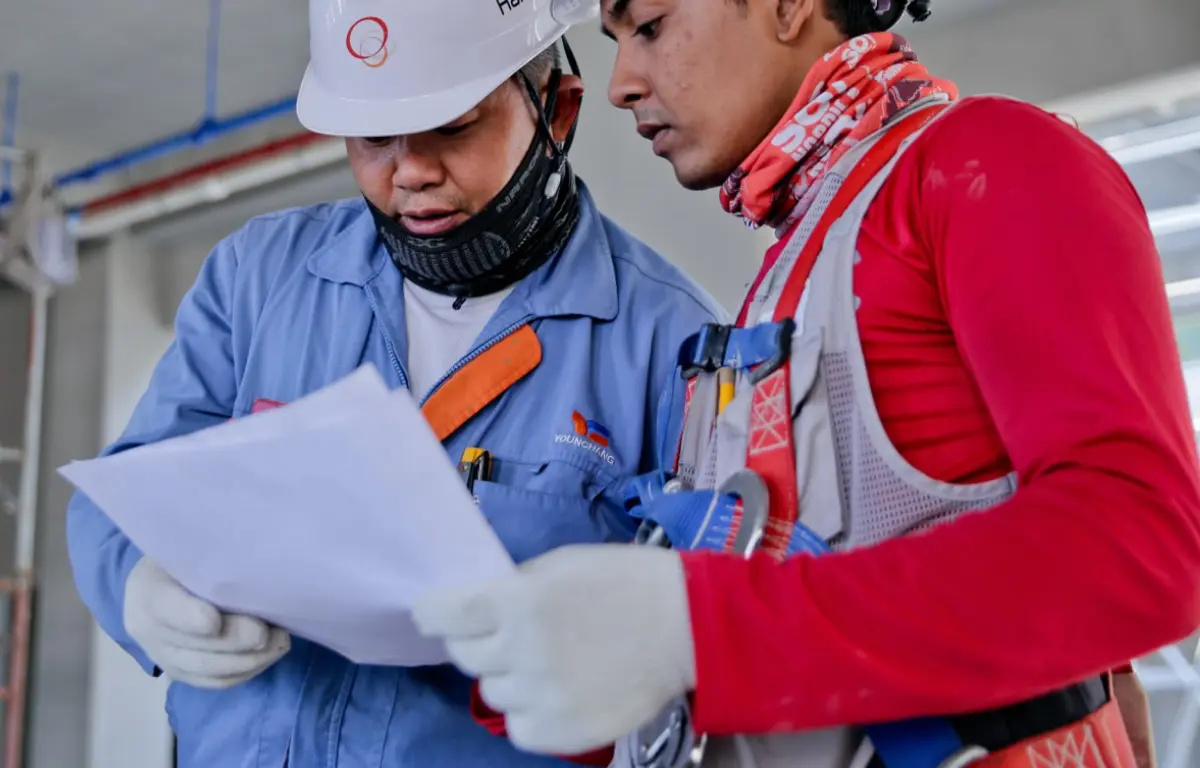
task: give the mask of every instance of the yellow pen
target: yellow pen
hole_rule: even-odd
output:
[[[462,455],[458,468],[469,491],[473,491],[475,482],[479,480],[490,481],[492,469],[492,458],[489,451],[476,447],[468,447]]]
[[[735,375],[733,370],[728,367],[722,367],[717,371],[718,383],[718,415],[720,415],[728,405],[735,398]]]
[[[464,451],[460,459],[459,466],[460,471],[466,472],[473,463],[484,453],[483,449],[476,447],[467,447]]]

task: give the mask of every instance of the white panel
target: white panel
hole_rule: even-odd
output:
[[[106,445],[116,439],[145,388],[152,369],[171,341],[172,330],[158,321],[152,253],[137,239],[119,236],[108,245],[109,287],[103,432]],[[148,677],[135,662],[97,627],[92,659],[88,768],[166,768],[170,765],[171,737],[164,712],[166,680]]]

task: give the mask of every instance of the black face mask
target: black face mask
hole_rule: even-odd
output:
[[[507,184],[484,208],[458,227],[439,235],[415,235],[367,201],[380,236],[395,265],[407,279],[428,290],[464,299],[494,293],[518,282],[554,256],[567,242],[580,215],[577,185],[566,155],[574,133],[574,125],[562,147],[552,140],[547,114],[552,116],[561,71],[555,70],[551,75],[548,101],[544,108],[533,84],[522,76],[523,83],[538,112],[538,131],[518,168]],[[574,71],[577,67],[568,47],[568,58]]]

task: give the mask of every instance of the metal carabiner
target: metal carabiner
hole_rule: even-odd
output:
[[[633,760],[635,768],[698,768],[702,765],[707,743],[707,735],[694,733],[691,727],[691,711],[686,697],[682,697],[658,716],[636,732]],[[732,549],[749,558],[758,547],[764,535],[769,516],[769,493],[764,481],[755,473],[749,470],[741,470],[728,478],[717,491],[718,495],[731,495],[741,500],[742,514]],[[637,542],[642,545],[670,547],[662,528],[647,520],[639,529]],[[668,493],[678,491],[678,487],[663,489]]]
[[[766,484],[759,475],[750,470],[742,470],[730,476],[721,486],[717,493],[738,497],[742,503],[742,512],[737,534],[732,546],[732,550],[749,558],[756,551],[763,538],[769,517],[769,494]]]
[[[704,756],[707,740],[705,735],[695,733],[691,727],[691,711],[686,699],[682,698],[636,732],[634,743],[633,765],[637,768],[699,768]]]
[[[988,750],[980,746],[965,746],[954,753],[939,764],[936,768],[966,768],[988,757],[990,753]]]

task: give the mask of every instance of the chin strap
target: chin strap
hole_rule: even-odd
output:
[[[547,181],[544,198],[551,200],[556,196],[563,179],[568,154],[574,139],[578,123],[578,112],[572,123],[565,140],[560,143],[555,140],[550,123],[553,119],[556,111],[559,86],[563,73],[561,68],[555,67],[551,72],[547,89],[548,95],[544,106],[536,86],[524,72],[518,72],[521,81],[531,102],[534,106],[537,119],[537,128],[550,148],[555,160],[555,170]],[[560,40],[572,74],[580,76],[578,63],[565,36]]]

